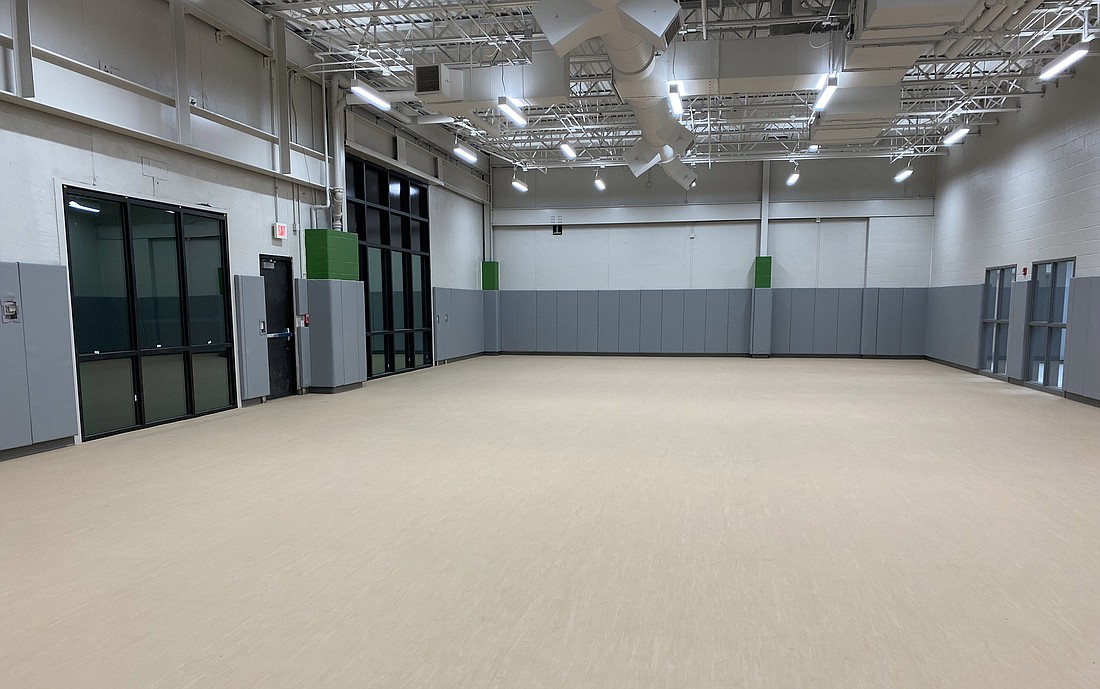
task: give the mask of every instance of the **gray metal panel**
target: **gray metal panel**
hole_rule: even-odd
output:
[[[298,367],[300,386],[307,389],[313,385],[312,378],[311,351],[311,328],[302,326],[295,328],[298,356]]]
[[[74,353],[72,347],[72,321],[69,309],[69,283],[66,267],[21,263],[19,267],[20,284],[22,296],[24,337],[26,345],[27,384],[29,391],[30,412],[33,443],[39,443],[78,435],[78,426],[76,388],[73,371]]]
[[[608,353],[620,351],[619,329],[620,319],[620,293],[616,291],[605,291],[598,292],[598,315],[599,319],[597,348],[597,352]]]
[[[750,353],[754,356],[763,356],[772,354],[772,336],[773,290],[769,288],[760,288],[751,290],[752,305],[751,310],[751,345]],[[731,325],[734,318],[731,313]]]
[[[772,354],[785,354],[790,353],[791,312],[792,306],[792,289],[776,289],[772,288],[771,292],[772,296],[772,315],[771,350]]]
[[[365,381],[367,375],[365,284],[358,281],[339,281],[341,285],[341,321],[339,327],[343,330],[344,356],[344,385]]]
[[[538,291],[536,303],[536,344],[535,351],[544,352],[553,352],[556,348],[557,306],[557,291]]]
[[[705,291],[704,352],[709,353],[725,353],[727,349],[729,322],[729,298],[730,290],[716,289],[711,289]]]
[[[526,352],[536,352],[536,308],[537,300],[535,291],[517,291],[516,347],[515,351]]]
[[[300,315],[304,315],[309,313],[308,293],[308,288],[305,279],[295,278],[293,282],[295,314]]]
[[[0,450],[26,446],[32,444],[32,436],[26,355],[26,341],[24,335],[24,317],[21,312],[19,318],[10,322],[0,322]],[[20,294],[18,265],[14,263],[0,263],[0,301],[14,299],[22,311],[24,305]]]
[[[1026,340],[1027,334],[1027,314],[1030,283],[1025,281],[1014,282],[1011,292],[1010,314],[1007,350],[1008,375],[1010,379],[1019,380],[1026,380],[1027,374],[1026,354],[1027,346]]]
[[[578,340],[577,347],[578,351],[589,353],[598,352],[599,308],[600,292],[590,290],[578,292]]]
[[[432,290],[432,302],[434,329],[434,357],[438,362],[447,359],[447,289],[435,287]]]
[[[240,398],[244,400],[270,395],[270,374],[266,334],[260,332],[260,321],[266,321],[266,307],[265,282],[263,276],[252,276],[236,275],[234,279],[236,297],[238,350],[237,355],[241,383]]]
[[[903,293],[902,325],[901,332],[901,354],[908,356],[925,356],[925,336],[928,300],[928,288],[904,288]]]
[[[483,336],[483,352],[501,352],[501,292],[496,290],[484,290],[482,294],[484,319]]]
[[[791,297],[790,354],[813,354],[814,338],[814,305],[815,289],[793,289]]]
[[[643,353],[657,353],[661,352],[662,336],[662,313],[663,291],[657,290],[641,290],[640,295],[640,328],[639,351]]]
[[[1092,284],[1091,295],[1090,318],[1087,337],[1083,394],[1095,400],[1100,400],[1100,278],[1094,277],[1090,279]]]
[[[753,311],[754,289],[738,289],[730,291],[729,300],[729,326],[727,332],[727,352],[743,354],[750,353],[752,347],[754,311]],[[764,333],[769,351],[771,340],[771,298],[769,293],[767,307],[768,331]]]
[[[578,295],[576,291],[558,291],[557,295],[556,336],[556,347],[554,351],[563,352],[578,352]]]
[[[863,288],[844,288],[838,290],[838,313],[836,354],[841,355],[856,355],[860,354],[863,301]]]
[[[502,352],[511,352],[518,351],[517,338],[517,316],[518,294],[513,291],[500,291],[500,347]]]
[[[865,356],[875,355],[877,350],[879,288],[865,288],[863,292],[863,298],[861,332],[860,353]]]
[[[903,288],[880,288],[877,320],[876,347],[875,354],[890,356],[901,354],[903,306]]]
[[[666,353],[682,353],[684,349],[685,309],[686,290],[663,290],[661,294],[661,332],[660,351]]]
[[[837,335],[839,319],[839,290],[835,288],[819,288],[814,291],[814,317],[812,354],[834,355],[837,353]]]
[[[641,291],[619,291],[619,325],[618,329],[619,345],[618,352],[631,353],[639,352],[641,347]]]
[[[981,305],[983,290],[982,284],[932,288],[928,289],[925,330],[925,356],[974,369],[979,365]]]
[[[684,307],[683,346],[683,353],[702,353],[706,351],[705,345],[707,332],[706,322],[708,290],[690,290],[685,292]]]
[[[1091,318],[1090,314],[1092,299],[1093,286],[1090,278],[1074,277],[1070,282],[1069,314],[1067,324],[1065,355],[1064,388],[1067,392],[1081,395],[1085,395],[1086,366],[1089,353],[1088,338]]]
[[[307,280],[308,299],[311,305],[310,346],[311,361],[310,365],[312,386],[324,388],[335,388],[344,384],[346,363],[344,355],[346,344],[344,340],[344,330],[341,324],[343,293],[339,280]]]

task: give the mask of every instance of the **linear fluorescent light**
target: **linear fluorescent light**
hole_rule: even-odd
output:
[[[577,157],[577,153],[574,147],[567,141],[564,141],[558,146],[564,158],[568,161],[574,161]]]
[[[1056,77],[1089,53],[1092,37],[1090,36],[1065,51],[1042,71],[1040,75],[1040,80],[1049,80]]]
[[[813,107],[815,111],[822,111],[826,108],[836,91],[838,86],[838,82],[836,77],[830,77],[827,82],[823,90],[821,90],[817,99]]]
[[[606,189],[606,185],[604,181],[599,175],[599,172],[597,171],[594,181],[594,185],[599,191],[603,191]]]
[[[672,113],[678,117],[682,115],[684,111],[682,96],[682,84],[676,80],[669,83],[669,100]]]
[[[96,214],[100,213],[100,209],[94,208],[87,206],[81,204],[74,200],[70,200],[67,205],[72,209]]]
[[[829,73],[824,73],[826,74],[822,74],[814,88],[815,91],[821,91],[827,85],[829,78]]]
[[[897,173],[894,178],[894,182],[900,183],[904,181],[910,177],[913,173],[913,169],[910,167],[906,167]]]
[[[514,123],[518,126],[522,127],[527,125],[528,121],[522,112],[522,105],[516,100],[506,96],[499,96],[497,104],[499,110]]]
[[[468,148],[460,144],[456,144],[452,152],[458,157],[472,164],[477,162],[478,158],[475,152]]]
[[[819,150],[820,146],[816,144],[812,144],[807,147],[807,152],[812,153],[817,153]]]
[[[391,103],[379,92],[364,82],[357,80],[353,80],[350,89],[353,93],[367,101],[381,110],[388,111],[391,109]]]
[[[970,127],[960,126],[954,130],[943,139],[942,144],[946,146],[950,146],[962,140],[970,131]]]
[[[529,189],[527,184],[522,180],[517,177],[515,172],[511,183],[512,187],[518,191],[522,193],[526,193]]]
[[[787,186],[792,186],[796,184],[800,177],[800,173],[797,168],[787,177],[786,183]]]

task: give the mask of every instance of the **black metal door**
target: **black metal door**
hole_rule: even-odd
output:
[[[261,274],[265,279],[267,330],[270,378],[270,398],[284,397],[296,393],[296,377],[294,335],[292,264],[288,257],[260,256]]]

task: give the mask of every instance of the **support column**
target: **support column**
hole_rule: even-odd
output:
[[[283,174],[291,174],[291,146],[288,71],[287,67],[286,20],[281,16],[276,16],[272,23],[272,43],[274,56],[273,73],[273,103],[277,119],[279,161],[278,162],[278,171]]]
[[[33,74],[32,51],[29,10],[29,0],[11,0],[11,12],[13,31],[13,52],[15,64],[15,92],[17,96],[24,98],[33,98],[35,94]]]
[[[756,357],[768,357],[771,353],[772,308],[772,298],[769,263],[767,286],[761,286],[756,276],[761,269],[762,257],[768,256],[768,231],[770,211],[770,161],[764,161],[762,165],[762,177],[760,215],[760,226],[758,242],[758,250],[753,272],[754,277],[753,290],[751,332],[751,356]]]
[[[175,106],[177,118],[177,139],[179,143],[189,145],[192,139],[191,134],[189,85],[187,66],[186,33],[186,4],[184,0],[169,0],[171,14],[176,86],[175,91]]]

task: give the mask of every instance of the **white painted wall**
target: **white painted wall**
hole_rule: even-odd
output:
[[[772,222],[769,227],[769,252],[773,259],[773,288],[833,288],[865,286],[864,271],[866,253],[867,219],[826,220],[818,222],[814,220],[780,221]]]
[[[432,284],[437,287],[465,289],[481,289],[481,262],[483,258],[483,239],[484,217],[483,205],[440,187],[432,187],[429,191],[429,217]]]
[[[922,287],[929,286],[930,265],[934,223],[934,217],[873,217],[868,219],[867,259],[866,264],[866,286],[874,288]]]
[[[1075,257],[1077,276],[1100,276],[1100,66],[1100,61],[1087,59],[1079,63],[1077,75],[1048,86],[1045,96],[1026,99],[1020,112],[1005,116],[997,126],[988,128],[952,150],[950,156],[941,162],[937,177],[937,203],[931,276],[933,286],[981,284],[987,267]]]

